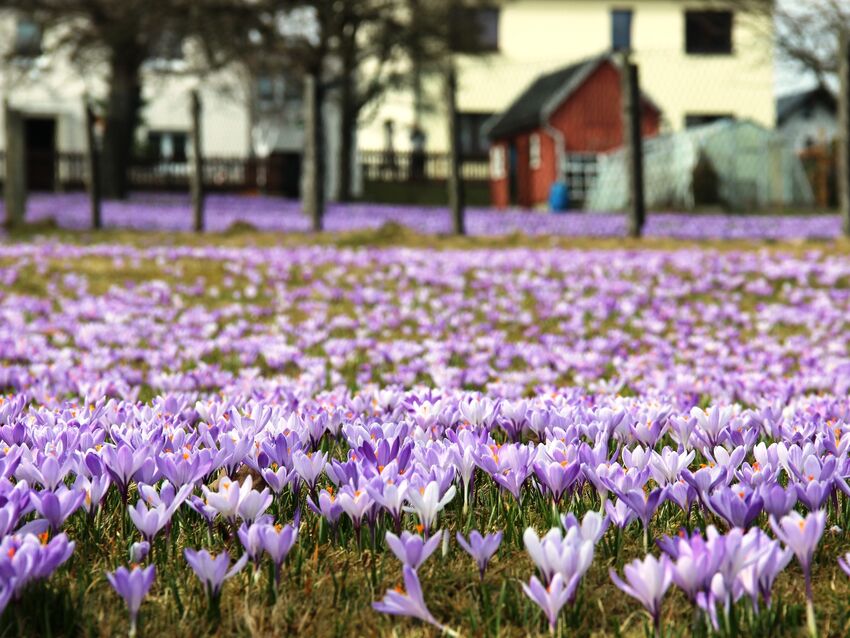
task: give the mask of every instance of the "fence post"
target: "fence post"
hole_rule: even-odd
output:
[[[645,205],[643,159],[642,136],[641,97],[638,66],[632,62],[628,52],[623,52],[621,78],[621,86],[623,110],[623,136],[629,195],[629,219],[628,230],[631,237],[639,238],[642,234],[646,216]]]
[[[457,105],[457,75],[455,66],[451,62],[447,65],[445,81],[445,102],[447,110],[448,137],[449,145],[448,195],[449,205],[452,216],[454,234],[463,235],[466,233],[464,207],[465,207],[461,160],[460,154],[459,119]]]
[[[303,209],[310,218],[313,232],[320,232],[323,228],[325,175],[324,164],[324,145],[322,119],[322,106],[321,89],[319,85],[321,80],[318,74],[310,73],[305,76],[305,94],[304,98],[305,120],[305,128],[303,198]]]
[[[202,232],[204,228],[204,208],[205,202],[201,119],[202,111],[201,102],[198,90],[196,89],[191,91],[192,163],[190,174],[190,184],[193,214],[193,227],[195,232]]]
[[[24,123],[21,112],[12,108],[7,98],[4,102],[5,145],[5,165],[4,196],[6,212],[5,217],[5,225],[10,228],[16,228],[22,225],[25,217],[27,193],[25,158]]]
[[[87,143],[87,160],[89,172],[88,189],[90,198],[91,214],[91,221],[93,229],[102,229],[100,162],[95,129],[96,118],[90,102],[86,96],[84,103]]]
[[[840,40],[839,63],[839,79],[840,85],[838,99],[839,122],[838,127],[838,146],[837,183],[840,207],[843,220],[843,232],[845,236],[850,236],[850,35],[846,30],[842,30]]]

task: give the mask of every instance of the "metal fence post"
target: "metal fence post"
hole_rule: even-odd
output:
[[[628,52],[623,52],[621,75],[621,86],[623,109],[623,137],[626,160],[626,166],[629,189],[629,215],[628,232],[631,237],[641,237],[646,216],[643,162],[641,97],[638,66],[632,62]]]
[[[195,232],[202,232],[204,228],[204,206],[205,202],[204,191],[204,173],[203,162],[201,118],[202,111],[201,102],[198,90],[192,90],[191,95],[192,155],[192,164],[190,172],[190,184],[193,214],[193,227]]]
[[[91,209],[91,221],[93,229],[102,229],[101,192],[100,162],[95,125],[96,120],[94,112],[88,98],[84,98],[84,105],[87,141],[87,160],[89,172],[88,188],[89,192]]]
[[[839,123],[838,128],[838,150],[837,183],[840,207],[843,220],[843,232],[845,236],[850,236],[850,35],[843,29],[840,40],[839,65],[839,78],[840,86],[838,98]]]
[[[445,101],[448,112],[447,117],[449,143],[448,192],[449,205],[452,216],[454,233],[458,235],[464,235],[466,231],[465,224],[464,198],[462,168],[461,164],[458,114],[457,105],[457,76],[455,67],[453,63],[449,63],[446,70],[445,85]]]

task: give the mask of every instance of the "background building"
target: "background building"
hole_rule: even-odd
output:
[[[539,76],[606,51],[629,48],[635,51],[635,61],[640,65],[642,89],[652,96],[664,114],[663,127],[671,131],[730,117],[750,120],[772,128],[775,118],[773,49],[764,43],[771,41],[773,26],[769,18],[740,14],[730,10],[718,10],[718,3],[710,0],[683,3],[677,0],[636,0],[627,3],[604,0],[514,0],[479,9],[480,40],[490,52],[482,56],[458,55],[462,145],[466,155],[486,154],[488,143],[481,127],[491,116],[502,111]],[[384,145],[384,123],[389,120],[395,122],[396,150],[410,149],[410,133],[417,121],[426,134],[426,150],[439,153],[447,149],[445,118],[440,105],[440,79],[426,78],[423,91],[432,107],[417,113],[412,91],[387,94],[376,116],[360,129],[360,148],[379,149]]]
[[[302,93],[299,81],[280,73],[248,76],[241,70],[226,69],[201,77],[190,71],[191,42],[165,39],[157,57],[146,62],[142,72],[142,104],[134,154],[149,165],[145,179],[158,187],[168,186],[168,176],[182,178],[190,145],[190,91],[198,88],[202,103],[202,144],[205,157],[209,158],[212,182],[241,183],[246,187],[270,185],[272,189],[297,198],[299,189],[300,159],[304,144]],[[24,112],[28,186],[33,190],[54,190],[77,182],[78,157],[86,148],[84,98],[87,94],[96,102],[106,95],[105,70],[95,65],[85,74],[64,55],[44,53],[56,49],[43,38],[61,38],[61,32],[42,33],[40,26],[26,15],[0,15],[0,40],[10,44],[5,53],[9,59],[0,76],[0,94],[13,108]],[[329,197],[336,189],[337,165],[334,159],[339,151],[339,113],[332,100],[327,101],[324,115],[326,126],[326,192]],[[281,171],[271,182],[268,175],[260,175],[246,163],[251,158],[272,157],[276,160],[270,164]],[[0,148],[4,148],[2,118],[0,111]],[[355,191],[359,192],[359,180],[354,179]]]

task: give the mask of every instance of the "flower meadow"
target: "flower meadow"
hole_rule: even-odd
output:
[[[83,244],[43,240],[0,246],[0,450],[0,629],[7,635],[176,635],[434,636],[619,635],[629,636],[845,635],[850,627],[850,434],[850,256],[834,247],[615,249],[470,249],[126,243]]]
[[[665,212],[650,214],[643,234],[649,237],[673,237],[683,239],[831,239],[841,236],[841,217],[835,214],[807,213],[782,215],[702,214]],[[487,208],[469,208],[466,214],[466,226],[470,236],[495,237],[520,233],[533,236],[599,237],[623,237],[627,236],[628,222],[623,213],[574,212],[557,214],[519,209],[506,211]],[[214,193],[206,197],[206,229],[217,232],[224,231],[235,225],[247,224],[263,231],[306,232],[310,229],[309,219],[303,214],[299,202],[273,196],[254,196]],[[448,208],[366,203],[329,203],[324,222],[326,230],[338,233],[379,228],[386,224],[399,224],[418,233],[447,234],[452,232],[452,219]],[[188,196],[178,193],[138,192],[125,201],[105,201],[102,212],[105,227],[158,231],[187,231],[193,228],[191,203]],[[35,193],[29,197],[27,220],[38,224],[52,219],[59,227],[70,229],[87,229],[91,227],[90,203],[85,193],[70,192],[62,194]]]

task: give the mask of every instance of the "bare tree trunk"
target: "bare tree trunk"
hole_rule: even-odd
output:
[[[458,235],[464,235],[466,231],[465,224],[465,206],[462,173],[457,104],[457,80],[456,69],[450,62],[447,66],[445,81],[445,102],[447,110],[447,116],[449,152],[448,199],[452,216],[454,233]]]
[[[304,191],[302,195],[302,204],[304,211],[311,219],[311,227],[314,232],[322,232],[325,202],[325,152],[322,119],[322,90],[320,86],[320,78],[314,73],[310,73],[305,78],[304,104],[305,112],[304,176]]]
[[[4,187],[5,213],[5,225],[9,228],[18,228],[24,224],[27,194],[24,128],[23,116],[20,111],[11,108],[7,99],[4,103],[5,144],[5,170]]]
[[[133,60],[133,56],[117,51],[113,53],[110,65],[111,69],[102,155],[103,163],[103,189],[105,197],[113,199],[125,199],[128,193],[128,174],[134,143],[134,136],[141,99],[141,89],[139,77],[140,65]]]
[[[87,160],[89,172],[88,188],[90,199],[92,228],[98,230],[102,228],[101,191],[100,161],[95,130],[95,114],[89,101],[86,97],[84,102],[87,142]]]

